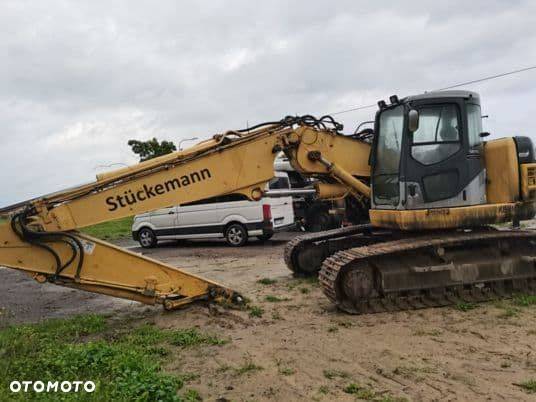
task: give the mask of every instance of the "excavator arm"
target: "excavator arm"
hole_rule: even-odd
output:
[[[2,209],[0,214],[9,217],[8,221],[0,226],[0,265],[24,271],[37,280],[138,301],[149,304],[161,303],[167,309],[173,309],[199,299],[223,299],[237,303],[242,299],[237,293],[219,284],[80,233],[78,229],[99,223],[134,215],[173,205],[178,205],[226,194],[239,193],[252,200],[263,198],[266,183],[274,176],[273,166],[276,155],[282,151],[286,154],[294,168],[302,174],[321,179],[316,192],[323,198],[336,198],[350,194],[359,199],[370,196],[370,188],[364,183],[370,174],[368,163],[370,148],[368,143],[339,134],[341,126],[328,116],[317,120],[311,116],[285,118],[278,122],[264,123],[246,130],[231,131],[217,135],[188,149],[163,156],[129,167],[98,175],[95,182],[55,193]]]

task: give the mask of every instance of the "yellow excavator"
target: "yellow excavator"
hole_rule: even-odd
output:
[[[274,158],[283,151],[297,173],[317,179],[314,190],[320,199],[344,199],[348,213],[357,208],[369,207],[370,223],[299,236],[287,244],[284,257],[289,268],[297,275],[318,275],[325,294],[342,310],[353,314],[447,305],[464,300],[478,301],[508,296],[516,292],[536,292],[536,231],[519,229],[519,221],[533,218],[536,212],[536,166],[532,142],[525,136],[486,141],[481,125],[480,99],[476,93],[465,91],[442,91],[378,102],[374,130],[348,135],[342,133],[343,126],[329,116],[315,118],[311,116],[290,117],[241,130],[229,131],[187,149],[97,176],[95,182],[44,196],[1,209],[0,214],[8,218],[0,227],[0,265],[24,271],[36,280],[139,301],[150,304],[161,303],[167,309],[174,309],[199,299],[225,300],[240,303],[243,297],[224,286],[77,232],[80,228],[173,205],[178,205],[227,194],[242,194],[254,201],[266,196],[265,185],[274,175]],[[494,225],[512,222],[512,227]]]

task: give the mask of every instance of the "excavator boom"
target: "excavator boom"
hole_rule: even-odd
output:
[[[260,125],[247,130],[233,131],[218,135],[187,150],[163,156],[126,168],[99,175],[95,182],[55,193],[2,209],[0,213],[9,216],[9,221],[0,226],[0,265],[24,271],[40,282],[46,282],[134,300],[149,304],[159,303],[169,310],[199,299],[224,299],[234,302],[242,301],[239,294],[219,284],[82,234],[76,230],[95,224],[174,205],[178,205],[232,193],[242,194],[252,200],[259,200],[264,194],[265,185],[274,175],[273,163],[278,152],[283,151],[291,156],[296,169],[308,174],[318,175],[330,182],[321,190],[328,196],[344,191],[369,192],[368,186],[353,176],[368,178],[369,168],[366,162],[370,148],[369,144],[339,135],[335,121],[331,119],[314,119],[310,115]],[[337,165],[320,163],[309,156],[312,152],[318,152],[339,161]],[[347,190],[347,180],[358,182],[359,188]]]

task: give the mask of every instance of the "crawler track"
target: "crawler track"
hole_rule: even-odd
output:
[[[463,302],[475,302],[508,297],[516,293],[536,294],[536,231],[499,231],[484,229],[479,231],[434,233],[426,236],[417,236],[339,251],[324,260],[319,275],[319,280],[327,297],[343,311],[353,314],[374,313],[386,311],[407,310],[448,305]]]
[[[312,276],[317,274],[321,267],[321,262],[330,255],[340,250],[357,246],[363,244],[363,238],[353,238],[352,236],[359,235],[371,230],[372,226],[368,224],[354,226],[313,233],[304,234],[296,237],[286,244],[284,252],[284,259],[287,266],[296,276]]]

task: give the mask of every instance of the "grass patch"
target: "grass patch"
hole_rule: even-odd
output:
[[[325,385],[321,385],[323,386],[320,386],[318,392],[324,395],[327,395],[329,392],[329,387]]]
[[[289,367],[279,368],[279,372],[281,375],[288,376],[292,375],[296,373],[296,370],[292,368]]]
[[[425,374],[433,374],[437,373],[437,369],[430,367],[405,366],[400,366],[393,369],[393,374],[401,376],[406,379],[411,380],[416,382],[420,382],[424,381],[426,377]]]
[[[300,290],[301,293],[304,294],[308,294],[310,291],[310,289],[306,287],[301,287]]]
[[[421,329],[417,329],[419,330],[415,330],[413,333],[414,336],[429,336],[436,337],[434,336],[439,336],[443,333],[441,331],[437,329],[429,330]]]
[[[455,304],[455,308],[460,311],[466,312],[474,309],[477,308],[477,304],[473,303],[462,302]]]
[[[273,311],[272,314],[272,319],[275,320],[279,320],[283,319],[282,317],[278,311]]]
[[[283,298],[273,295],[267,295],[265,298],[266,301],[269,302],[280,302],[292,300],[289,298]]]
[[[370,400],[375,399],[376,394],[373,390],[369,388],[363,387],[354,383],[350,384],[344,388],[344,392],[350,394],[355,395],[357,399]]]
[[[250,359],[246,359],[245,363],[241,366],[237,367],[235,370],[235,374],[238,376],[262,370],[264,368],[256,364]]]
[[[525,392],[530,393],[536,393],[536,379],[530,379],[519,384],[515,384],[522,388]]]
[[[505,307],[503,312],[498,315],[499,318],[503,318],[505,319],[512,318],[517,316],[519,312],[519,309],[512,307]]]
[[[277,280],[268,278],[263,278],[257,281],[257,282],[264,285],[269,285],[274,284],[278,281]]]
[[[189,389],[184,395],[183,397],[185,402],[191,402],[202,401],[202,398],[197,390],[191,389]]]
[[[0,394],[11,396],[11,400],[68,401],[80,400],[89,401],[119,400],[168,401],[195,401],[195,393],[190,390],[181,396],[177,393],[184,386],[184,382],[195,378],[195,374],[173,375],[164,372],[162,366],[174,345],[183,347],[204,344],[223,344],[221,340],[213,336],[200,333],[196,329],[178,330],[164,330],[148,325],[133,329],[110,329],[104,317],[97,315],[87,315],[64,320],[51,320],[38,324],[12,326],[0,331],[0,373],[2,388]],[[87,380],[94,381],[97,387],[95,392],[90,394],[70,393],[66,394],[33,392],[13,394],[9,390],[9,383],[14,380],[38,380],[45,381],[64,381]]]
[[[210,345],[222,345],[228,342],[228,341],[217,337],[213,335],[201,333],[195,328],[189,328],[191,329],[177,330],[173,331],[170,338],[170,343],[176,346],[186,347],[191,346],[203,344]]]
[[[318,287],[319,285],[318,277],[316,275],[309,277],[307,277],[295,278],[288,283],[286,285],[289,290],[292,290],[299,286],[306,285],[310,285],[314,287]]]
[[[81,232],[94,237],[105,240],[116,240],[131,237],[131,232],[133,217],[128,217],[117,220],[106,222],[88,227],[81,230]]]
[[[526,307],[533,305],[536,305],[536,295],[516,295],[513,299],[513,303],[516,305]]]
[[[336,378],[347,378],[351,375],[350,374],[344,371],[339,370],[335,370],[325,369],[323,372],[325,378],[330,379],[330,380]]]
[[[249,315],[252,317],[254,317],[258,318],[262,317],[264,313],[264,309],[258,306],[252,306],[248,309],[250,309]]]
[[[405,398],[394,397],[390,395],[381,393],[377,393],[374,389],[369,388],[353,383],[351,383],[344,388],[343,391],[348,394],[354,395],[357,399],[361,400],[365,400],[379,402],[407,402],[407,399]]]

